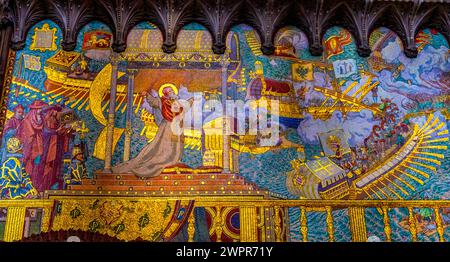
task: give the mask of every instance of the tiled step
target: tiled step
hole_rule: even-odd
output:
[[[158,179],[159,180],[184,180],[195,179],[199,180],[206,179],[204,180],[217,179],[232,179],[243,180],[243,178],[239,176],[232,174],[219,174],[221,173],[215,174],[163,174],[156,177],[146,178],[142,178],[130,173],[123,174],[94,174],[94,178],[98,180],[154,180]]]
[[[260,46],[261,46],[254,33],[255,32],[246,32],[245,35],[246,40],[250,48],[255,55],[262,55],[262,50],[261,52]]]
[[[84,191],[104,191],[111,192],[115,191],[154,192],[200,192],[198,191],[216,193],[228,192],[255,191],[260,190],[255,184],[247,182],[243,177],[235,174],[213,173],[200,173],[206,170],[198,169],[190,173],[164,173],[156,177],[146,178],[142,178],[130,173],[115,174],[98,172],[94,173],[94,178],[90,179],[83,179],[81,185],[68,185],[67,190]]]
[[[68,190],[108,190],[115,191],[113,190],[122,191],[217,191],[232,190],[236,191],[241,190],[255,190],[256,188],[251,185],[231,185],[233,186],[226,185],[222,185],[206,186],[202,185],[192,186],[128,186],[110,185],[106,186],[90,185],[71,185],[73,186],[68,186]]]
[[[247,183],[242,179],[235,179],[223,180],[225,179],[203,180],[194,179],[192,180],[163,180],[159,179],[139,180],[117,180],[113,179],[109,180],[103,179],[82,179],[82,185],[98,185],[96,186],[105,185],[109,186],[112,185],[143,186],[169,186],[184,185],[188,186],[197,185],[207,185],[205,186],[214,185],[244,185]]]

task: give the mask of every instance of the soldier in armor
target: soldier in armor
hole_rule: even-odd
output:
[[[372,90],[371,89],[372,95],[373,103],[377,103],[378,101],[378,87],[376,86],[374,86]]]
[[[84,159],[84,155],[79,145],[75,145],[72,151],[72,155],[73,155],[69,170],[64,180],[66,185],[72,185],[81,184],[81,180],[88,177],[87,169],[86,168]]]
[[[369,167],[369,158],[367,150],[367,148],[363,147],[361,149],[360,162],[361,160],[361,167],[362,173],[364,173],[368,171]]]
[[[8,152],[6,161],[3,163],[1,171],[0,184],[1,198],[13,199],[28,198],[34,198],[38,196],[38,192],[33,186],[28,174],[27,174],[23,165],[22,164],[22,160],[23,156],[22,152],[22,145],[19,139],[15,137],[11,137],[7,142],[7,152]]]

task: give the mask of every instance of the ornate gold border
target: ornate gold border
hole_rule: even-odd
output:
[[[7,107],[8,98],[12,81],[14,66],[15,62],[16,52],[10,49],[8,53],[6,70],[5,73],[5,77],[3,85],[3,89],[0,98],[0,139],[3,134],[3,130],[6,119]],[[1,145],[1,139],[0,140],[0,147]]]
[[[333,210],[342,208],[349,209],[350,223],[350,229],[353,241],[366,241],[366,237],[364,233],[366,230],[366,224],[364,224],[364,209],[376,207],[383,209],[383,214],[384,230],[387,236],[385,240],[390,241],[391,228],[389,222],[388,210],[392,208],[407,207],[410,213],[410,225],[413,225],[410,230],[413,236],[417,234],[414,218],[415,217],[411,216],[413,208],[433,208],[436,216],[437,231],[440,241],[445,241],[444,234],[444,227],[440,215],[440,209],[446,207],[450,207],[450,200],[257,200],[246,198],[236,199],[224,199],[218,198],[204,197],[196,199],[194,198],[189,199],[196,201],[195,207],[204,207],[212,216],[212,224],[209,233],[221,236],[223,232],[228,235],[224,221],[227,211],[236,208],[255,208],[259,207],[272,210],[272,221],[267,228],[272,236],[269,240],[284,241],[289,241],[287,235],[287,208],[292,207],[301,208],[301,216],[300,220],[301,232],[303,236],[303,241],[307,241],[308,228],[306,212],[326,212],[326,227],[329,237],[329,241],[334,241],[334,230],[335,224],[332,212]],[[44,213],[42,231],[44,232],[49,230],[51,216],[51,210],[55,203],[53,199],[38,199],[34,200],[4,200],[0,201],[0,207],[12,208],[12,210],[23,210],[28,207],[39,208],[44,208]],[[23,220],[23,211],[19,212],[8,214],[9,232],[17,232],[10,235],[9,242],[17,239],[21,232],[19,228],[23,226],[19,222]],[[251,230],[255,232],[253,228],[258,226],[258,222],[253,219],[241,224],[239,239],[242,240],[242,233]],[[135,198],[144,202],[155,202],[168,201],[168,198]],[[191,225],[190,231],[191,241],[195,229]],[[77,202],[77,198],[73,197],[67,200]],[[101,198],[90,198],[97,199],[108,200],[113,198]],[[190,218],[190,224],[194,219]],[[216,241],[221,242],[220,237]],[[128,199],[124,201],[129,201],[132,199]]]
[[[57,28],[50,28],[50,24],[46,23],[40,28],[36,27],[34,30],[34,33],[32,37],[32,42],[30,48],[30,50],[38,50],[42,52],[43,52],[47,50],[53,51],[57,50],[56,41],[58,37],[56,36]],[[52,46],[48,48],[46,47],[36,47],[36,41],[37,33],[39,32],[52,32]]]

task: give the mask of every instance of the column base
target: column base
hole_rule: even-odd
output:
[[[107,169],[97,171],[96,173],[101,174],[111,174],[113,173],[111,168],[105,168]]]

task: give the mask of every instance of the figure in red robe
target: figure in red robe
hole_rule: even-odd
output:
[[[133,173],[138,176],[143,177],[152,177],[160,175],[164,168],[178,163],[182,157],[184,140],[183,142],[182,136],[174,134],[171,128],[171,124],[175,117],[184,113],[183,108],[179,102],[177,96],[171,86],[162,89],[162,95],[160,99],[144,92],[147,99],[147,101],[153,108],[161,110],[163,118],[159,126],[158,131],[153,141],[144,147],[136,157],[124,163],[118,165],[112,168],[113,173]]]
[[[161,100],[162,106],[161,104],[162,115],[164,119],[170,122],[172,122],[175,116],[177,116],[182,113],[183,108],[179,106],[178,101],[177,103],[177,98],[174,92],[171,88],[165,88],[163,91],[163,97],[162,95]]]
[[[42,111],[47,105],[46,103],[40,100],[35,100],[29,107],[30,110],[26,116],[17,129],[17,136],[23,144],[23,163],[25,167],[26,172],[30,175],[33,185],[35,185],[37,190],[39,191],[38,187],[42,174],[39,174],[38,167],[43,151],[43,141],[42,132],[44,124],[43,118]]]
[[[57,114],[62,111],[62,107],[58,105],[48,107],[44,111],[44,116],[43,141],[44,149],[39,166],[38,171],[42,175],[38,185],[35,185],[38,191],[43,191],[49,189],[58,182],[58,189],[62,189],[62,171],[63,157],[64,153],[69,151],[69,141],[71,134],[70,129],[64,127]]]

